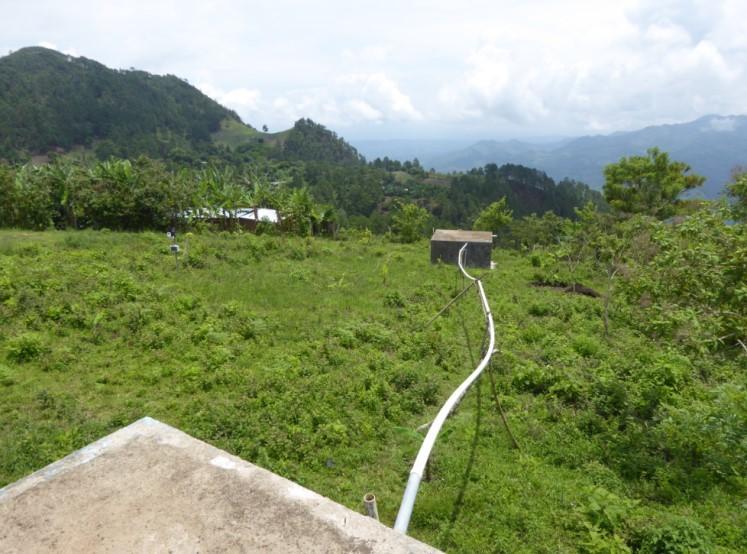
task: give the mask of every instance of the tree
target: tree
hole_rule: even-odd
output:
[[[426,225],[430,218],[429,212],[423,208],[411,203],[400,204],[392,219],[392,224],[393,230],[398,239],[407,243],[414,242],[420,238]]]
[[[727,191],[729,196],[734,200],[733,213],[735,218],[743,221],[747,221],[747,170],[742,168],[734,172],[732,182],[727,185]]]
[[[482,211],[474,222],[473,229],[478,230],[488,231],[495,233],[501,228],[511,222],[512,218],[512,211],[506,207],[506,197],[504,196],[499,200],[490,204]]]
[[[283,223],[288,230],[299,235],[304,236],[312,234],[313,228],[315,203],[307,187],[295,189],[288,195],[282,210],[284,220]]]
[[[267,130],[269,130],[267,125],[265,123],[262,127],[262,131],[266,133],[269,131]]]
[[[604,194],[607,201],[612,207],[626,214],[642,213],[665,219],[675,214],[679,203],[678,198],[681,193],[702,185],[706,178],[695,174],[687,174],[691,168],[684,162],[670,161],[668,154],[656,148],[650,148],[645,156],[622,157],[619,162],[607,165],[604,171],[605,177]]]

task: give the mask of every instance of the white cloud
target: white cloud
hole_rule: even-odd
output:
[[[423,118],[422,114],[415,108],[409,96],[404,93],[396,82],[384,73],[367,74],[363,73],[343,75],[336,80],[336,84],[342,94],[358,95],[381,113],[381,119],[401,121],[417,121]]]
[[[369,121],[381,121],[384,115],[380,111],[373,107],[366,101],[358,99],[352,99],[347,102],[347,107],[351,112],[359,115],[363,119]]]
[[[742,69],[747,59],[747,51],[730,49],[722,45],[698,24],[694,30],[683,27],[690,21],[673,11],[657,18],[655,9],[644,17],[639,13],[631,20],[622,13],[625,31],[606,37],[590,33],[576,35],[572,29],[551,33],[544,42],[512,45],[496,38],[472,50],[465,58],[465,69],[454,82],[443,85],[439,91],[440,116],[452,120],[475,120],[565,130],[598,131],[602,132],[640,127],[661,122],[693,119],[706,113],[730,113],[747,111],[747,100],[741,92],[747,84],[747,77]]]
[[[253,89],[239,88],[228,92],[222,96],[222,102],[235,109],[245,111],[258,111],[261,94],[258,90]]]
[[[356,63],[367,63],[371,62],[376,63],[381,63],[386,61],[390,58],[390,53],[389,49],[381,45],[372,45],[357,49],[351,49],[345,48],[342,53],[343,59],[346,61]]]
[[[64,49],[59,48],[56,44],[46,41],[42,41],[38,43],[38,47],[39,46],[50,49],[59,51],[69,56],[78,57],[79,55],[76,49],[72,48]]]
[[[333,79],[325,87],[314,87],[292,90],[269,101],[265,101],[257,91],[236,90],[224,93],[209,85],[201,84],[199,88],[212,97],[235,109],[249,121],[263,114],[271,113],[276,120],[285,121],[285,126],[302,117],[309,117],[326,125],[342,127],[365,123],[382,123],[396,121],[417,121],[423,118],[422,114],[414,107],[410,99],[391,78],[382,73],[342,75]],[[273,120],[273,126],[278,126]]]
[[[233,89],[225,92],[209,83],[198,83],[196,86],[205,94],[227,107],[236,111],[243,118],[250,118],[256,115],[260,110],[261,92],[255,89],[239,88]]]
[[[258,0],[248,3],[237,0],[174,0],[103,3],[92,0],[39,0],[5,6],[0,24],[0,53],[31,44],[60,45],[113,67],[135,67],[160,74],[171,73],[197,83],[213,97],[230,106],[250,123],[286,127],[299,117],[312,117],[327,125],[357,130],[359,137],[368,128],[399,130],[440,127],[443,137],[466,132],[488,137],[500,131],[571,134],[634,128],[657,123],[688,120],[710,113],[747,113],[747,35],[742,28],[747,16],[745,0],[564,0],[470,0],[459,5],[450,0],[359,3],[354,10],[341,0],[310,3],[287,0]]]

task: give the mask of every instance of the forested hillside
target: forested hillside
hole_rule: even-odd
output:
[[[287,134],[286,138],[282,140],[281,157],[288,160],[315,161],[346,164],[359,164],[365,161],[355,148],[331,131],[309,119],[300,119]]]
[[[211,142],[211,133],[218,130],[223,119],[240,120],[236,114],[215,102],[181,79],[172,75],[159,76],[136,70],[114,70],[88,58],[68,56],[42,47],[29,47],[0,58],[0,158],[15,158],[24,153],[42,153],[59,149],[68,150],[76,146],[92,147],[100,157],[145,154],[166,156],[174,149],[198,149]]]
[[[174,225],[189,227],[196,223],[181,216],[187,209],[222,208],[232,210],[252,205],[278,209],[287,221],[304,220],[302,225],[293,227],[310,232],[320,217],[337,225],[369,229],[377,234],[387,232],[403,205],[419,205],[426,216],[421,231],[434,226],[470,228],[485,205],[504,197],[516,217],[549,212],[562,217],[575,217],[575,210],[588,202],[604,208],[603,196],[583,185],[571,182],[556,183],[542,173],[518,166],[488,166],[463,175],[447,176],[427,172],[417,164],[375,161],[370,164],[355,162],[354,152],[348,151],[348,163],[286,161],[260,155],[265,150],[255,150],[247,158],[254,161],[224,162],[220,158],[199,167],[142,157],[133,160],[112,158],[105,161],[82,160],[63,156],[43,165],[16,165],[0,163],[0,227],[17,227],[30,229],[65,228],[104,228],[126,230],[162,230]]]
[[[271,207],[290,209],[284,200],[292,189],[306,189],[317,203],[336,209],[337,222],[385,233],[391,223],[391,214],[404,202],[413,202],[428,210],[432,225],[470,227],[482,208],[505,195],[509,208],[518,216],[551,212],[564,217],[574,217],[574,210],[589,201],[602,207],[602,196],[580,183],[565,180],[557,184],[543,173],[520,166],[486,166],[464,174],[446,175],[424,169],[417,160],[402,163],[383,158],[367,163],[354,147],[330,130],[309,119],[301,119],[290,129],[276,133],[262,133],[244,124],[234,112],[224,108],[178,77],[152,75],[143,71],[110,69],[93,60],[72,57],[46,48],[31,47],[0,58],[0,158],[12,163],[0,171],[5,211],[0,213],[0,226],[45,227],[50,225],[110,227],[112,221],[120,221],[114,228],[163,228],[185,208],[220,204],[220,197],[256,203],[255,189],[274,190],[273,201],[264,193],[263,201]],[[47,154],[55,158],[49,167],[22,167],[32,154]],[[108,166],[91,160],[92,155],[102,161],[114,158]],[[105,209],[110,215],[103,219],[93,215]],[[205,190],[213,190],[209,203]],[[233,193],[216,192],[230,187]]]
[[[362,163],[363,159],[354,148],[333,132],[309,119],[301,119],[289,130],[272,134],[259,132],[242,122],[236,113],[220,105],[183,80],[171,75],[160,76],[137,70],[114,70],[90,59],[73,57],[43,47],[29,47],[0,58],[0,159],[23,160],[33,154],[62,153],[81,147],[94,152],[99,159],[145,155],[180,163],[197,164],[213,157],[232,163],[246,153],[259,151],[276,159],[352,164]]]

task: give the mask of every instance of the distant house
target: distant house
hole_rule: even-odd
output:
[[[279,224],[282,220],[277,210],[268,208],[261,208],[253,207],[251,208],[239,208],[235,210],[230,210],[223,208],[212,209],[208,208],[186,210],[182,215],[187,218],[200,220],[209,223],[214,224],[222,228],[229,228],[234,222],[243,228],[252,231],[256,230],[257,225],[262,222],[274,225]]]

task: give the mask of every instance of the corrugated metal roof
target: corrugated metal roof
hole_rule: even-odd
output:
[[[279,218],[277,210],[265,208],[256,208],[256,219],[259,221],[263,221],[275,223],[279,222]],[[237,211],[237,217],[240,219],[255,220],[255,209],[242,209]]]
[[[273,223],[277,223],[281,220],[277,210],[266,208],[257,208],[255,213],[255,208],[241,208],[236,211],[236,218],[243,220],[255,220]],[[214,209],[206,208],[201,209],[191,209],[185,210],[182,215],[185,217],[194,217],[200,219],[211,219],[228,218],[231,216],[230,211],[224,208],[218,208]]]

